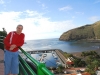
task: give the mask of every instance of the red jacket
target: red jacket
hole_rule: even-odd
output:
[[[24,39],[25,35],[23,33],[19,34],[16,33],[16,31],[13,31],[13,34],[11,43],[10,45],[10,40],[12,33],[12,32],[9,33],[4,40],[4,45],[6,50],[8,50],[12,52],[14,52],[18,51],[18,47],[22,46],[24,43]],[[11,45],[13,45],[14,43],[17,47],[12,50],[9,50]]]

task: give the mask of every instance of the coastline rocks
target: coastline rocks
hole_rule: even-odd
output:
[[[59,40],[66,41],[70,41],[77,40],[75,41],[80,40],[94,40],[92,41],[99,39],[100,39],[100,21],[96,22],[94,24],[90,24],[79,27],[68,31],[63,33],[60,37]]]

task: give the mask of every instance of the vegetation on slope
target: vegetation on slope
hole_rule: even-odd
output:
[[[63,33],[60,37],[59,39],[62,40],[66,41],[77,40],[88,40],[93,39],[91,40],[97,39],[95,40],[100,39],[100,21],[97,22],[93,24],[87,25],[86,25],[73,29]]]
[[[5,31],[0,31],[0,49],[4,50],[4,47],[3,40],[7,34]]]

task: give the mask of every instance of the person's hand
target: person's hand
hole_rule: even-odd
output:
[[[9,51],[10,50],[13,50],[15,48],[10,47]]]
[[[16,45],[12,44],[14,45],[11,45],[9,50],[14,50],[12,49],[16,48]]]

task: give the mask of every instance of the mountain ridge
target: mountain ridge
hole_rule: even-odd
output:
[[[83,26],[72,29],[65,32],[60,36],[59,40],[66,41],[80,40],[96,40],[100,39],[100,21],[98,21],[92,24],[83,25]]]

